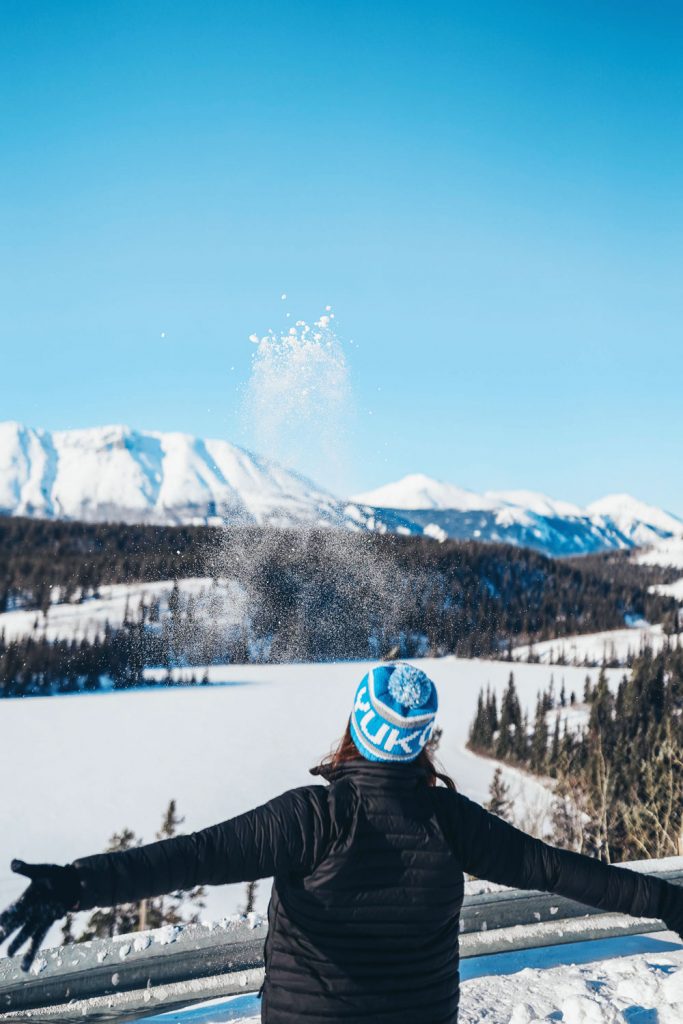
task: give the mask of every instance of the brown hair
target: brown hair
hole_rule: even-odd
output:
[[[361,756],[353,740],[348,722],[345,733],[335,748],[322,759],[320,763],[311,769],[311,774],[325,777],[345,762],[359,759]],[[456,790],[456,786],[452,778],[441,770],[433,753],[440,734],[439,730],[421,751],[414,763],[426,772],[428,785],[435,786],[439,780],[449,789]]]

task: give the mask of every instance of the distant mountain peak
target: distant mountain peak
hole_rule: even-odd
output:
[[[424,509],[444,510],[449,509],[469,510],[494,508],[497,503],[485,496],[464,488],[438,480],[424,474],[416,473],[407,475],[396,482],[385,485],[371,491],[354,496],[353,500],[366,504],[403,510]]]
[[[511,543],[531,547],[553,555],[578,554],[656,544],[669,537],[683,536],[683,522],[680,518],[628,495],[611,495],[585,508],[564,500],[558,500],[538,492],[526,490],[493,490],[480,494],[422,474],[410,474],[394,482],[356,496],[356,500],[386,509],[399,509],[422,527],[425,533],[436,538],[449,537]]]
[[[486,496],[490,498],[518,508],[522,508],[541,516],[565,518],[563,517],[578,518],[585,516],[586,512],[577,505],[567,501],[554,499],[540,492],[519,489],[519,490],[486,491]]]
[[[587,509],[589,514],[610,519],[632,540],[635,546],[645,546],[672,537],[683,536],[683,518],[640,500],[627,493],[617,493],[608,495],[590,504]]]

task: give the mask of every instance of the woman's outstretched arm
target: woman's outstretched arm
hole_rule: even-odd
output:
[[[330,829],[326,786],[309,786],[289,791],[246,813],[200,831],[128,850],[79,858],[70,865],[28,865],[21,861],[13,861],[12,869],[30,879],[31,883],[17,901],[0,914],[0,944],[14,934],[7,953],[12,956],[26,941],[30,944],[21,966],[27,971],[51,924],[68,912],[127,903],[204,884],[217,884],[253,880],[283,873],[306,874],[313,870],[328,842]]]
[[[289,791],[246,813],[200,831],[121,852],[100,854],[78,859],[72,864],[79,876],[80,892],[79,909],[89,909],[95,906],[111,906],[205,884],[214,885],[269,877],[284,872],[306,873],[312,870],[328,832],[326,787],[311,786]]]
[[[602,910],[662,920],[674,931],[683,934],[683,888],[658,878],[621,867],[607,865],[593,858],[554,847],[517,829],[459,793],[446,792],[444,821],[449,840],[464,870],[480,878],[506,885],[555,893]]]

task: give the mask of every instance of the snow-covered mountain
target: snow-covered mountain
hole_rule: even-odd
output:
[[[364,529],[415,531],[399,513],[386,514],[338,499],[304,477],[222,440],[204,440],[180,433],[142,432],[119,426],[53,432],[26,427],[14,422],[0,423],[0,514],[92,521],[148,522],[161,524],[216,523],[266,524],[284,526],[315,524]]]
[[[683,519],[661,509],[638,500],[627,494],[615,494],[603,498],[589,505],[587,510],[590,514],[608,518],[638,547],[649,546],[672,538],[683,537]]]
[[[423,474],[411,474],[398,481],[380,487],[363,495],[352,499],[371,506],[408,510],[451,510],[466,511],[490,509],[497,507],[497,502],[475,492],[442,482]]]
[[[91,521],[143,522],[163,524],[232,523],[284,526],[323,525],[384,532],[423,533],[431,537],[494,541],[530,547],[552,555],[580,554],[612,549],[683,543],[683,519],[623,494],[606,497],[585,508],[530,491],[490,491],[480,494],[418,473],[348,500],[340,499],[299,474],[223,440],[206,440],[179,433],[144,432],[118,426],[52,432],[6,421],[0,424],[0,514]]]
[[[672,538],[683,538],[683,519],[626,495],[608,496],[585,508],[529,491],[490,491],[480,494],[417,473],[369,492],[354,496],[352,500],[387,511],[396,509],[418,524],[431,536],[504,542],[530,547],[555,555],[588,553],[619,548],[629,548],[660,544]]]

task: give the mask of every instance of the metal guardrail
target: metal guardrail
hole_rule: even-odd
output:
[[[0,1021],[24,1020],[62,1022],[80,1020],[125,1022],[211,998],[257,991],[263,981],[263,946],[267,929],[266,922],[250,923],[239,921],[214,926],[190,925],[72,944],[41,952],[28,977],[20,971],[21,956],[0,960]]]
[[[84,1020],[122,1024],[205,1000],[258,991],[263,981],[263,945],[268,925],[257,918],[253,923],[241,920],[211,926],[189,925],[42,950],[28,977],[20,971],[20,956],[0,960],[0,1022],[25,1021],[66,1024]],[[578,941],[665,930],[661,922],[603,913],[585,905],[552,894],[517,890],[503,890],[465,897],[461,918],[461,957],[469,957]],[[683,885],[683,869],[653,872],[655,875]]]

